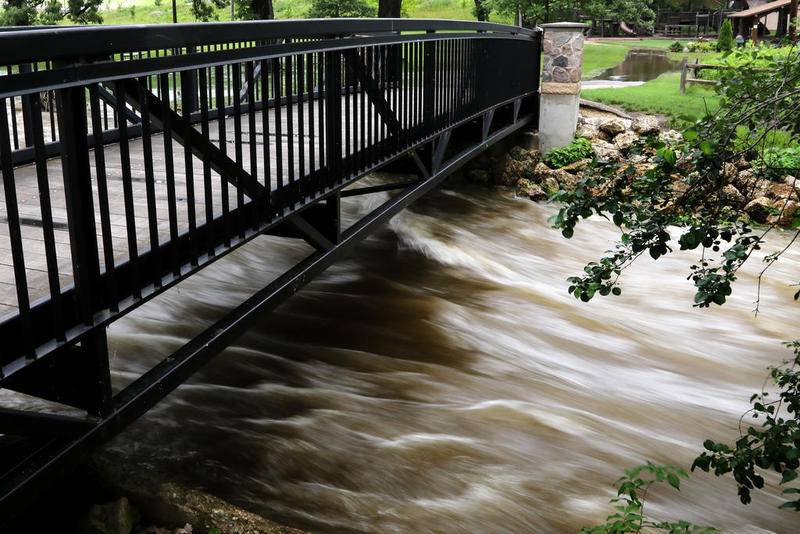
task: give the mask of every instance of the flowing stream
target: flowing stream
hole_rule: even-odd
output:
[[[557,208],[463,185],[450,185],[419,201],[273,313],[108,446],[175,480],[193,484],[277,521],[321,532],[566,533],[603,520],[611,510],[612,484],[625,468],[649,460],[688,467],[705,438],[736,439],[738,418],[766,377],[765,367],[790,355],[779,343],[797,335],[800,326],[792,295],[800,258],[793,250],[776,264],[762,286],[761,315],[752,316],[759,260],[750,263],[726,307],[707,310],[692,308],[693,287],[686,277],[697,253],[678,253],[656,262],[645,259],[625,273],[623,295],[582,304],[567,294],[565,279],[611,246],[615,228],[601,219],[582,223],[573,239],[565,240],[546,223]],[[115,379],[119,385],[142,372],[309,251],[305,245],[287,240],[260,238],[114,326],[110,331]],[[659,518],[685,519],[739,533],[796,532],[798,515],[776,509],[781,501],[770,478],[770,492],[756,492],[751,506],[739,505],[733,480],[696,472],[679,493],[665,487],[651,492],[645,509]],[[387,198],[381,194],[348,202],[345,218],[351,221]],[[767,252],[786,240],[778,235]]]

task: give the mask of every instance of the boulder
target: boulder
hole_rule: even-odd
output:
[[[780,207],[781,211],[778,217],[777,223],[783,227],[791,227],[794,222],[795,216],[800,208],[800,204],[794,201],[789,201]]]
[[[743,157],[742,157],[735,163],[737,168],[737,169],[741,171],[749,169],[752,167],[751,163],[748,161]]]
[[[556,178],[548,174],[541,182],[541,186],[545,191],[548,195],[552,195],[560,190],[560,185]]]
[[[516,185],[516,195],[520,197],[529,198],[530,200],[537,201],[546,200],[548,197],[547,193],[538,185],[527,179],[520,179]]]
[[[736,178],[732,179],[732,184],[744,195],[746,199],[754,199],[768,194],[768,180],[756,176],[752,169],[748,169],[739,172]]]
[[[598,141],[591,144],[595,155],[598,159],[615,161],[620,159],[621,155],[619,149],[613,144],[603,141]]]
[[[583,171],[592,163],[592,159],[588,158],[579,160],[561,168],[565,171],[572,174],[577,174]]]
[[[605,132],[599,129],[598,125],[586,123],[579,126],[576,133],[576,136],[588,139],[591,141],[598,140],[602,140],[606,141],[610,140],[610,136]]]
[[[792,180],[792,183],[780,182],[767,182],[764,184],[767,189],[767,197],[777,200],[783,200],[798,199],[797,191]]]
[[[727,184],[721,191],[721,197],[724,204],[734,207],[738,208],[745,204],[745,197],[732,184]]]
[[[558,169],[553,171],[552,172],[550,178],[554,179],[558,184],[560,189],[567,191],[571,191],[575,189],[579,178],[563,169]]]
[[[537,182],[542,182],[548,177],[549,177],[552,171],[544,162],[539,162],[535,167],[533,173],[533,180]]]
[[[758,223],[766,223],[773,210],[773,204],[771,200],[763,196],[761,196],[751,201],[745,206],[744,210],[750,217],[754,221]]]
[[[729,182],[733,182],[738,176],[739,172],[737,167],[732,163],[726,162],[723,163],[722,174],[725,179]]]
[[[630,149],[633,145],[639,138],[637,134],[631,131],[627,131],[617,135],[614,139],[614,145],[620,150],[624,151]]]
[[[669,144],[678,142],[682,141],[683,137],[681,133],[675,130],[668,130],[659,134],[658,139],[665,144]]]
[[[512,186],[520,179],[524,178],[529,179],[533,179],[535,170],[540,159],[539,151],[523,149],[519,147],[513,147],[508,153],[498,159],[494,172],[495,182],[499,185],[508,186]]]
[[[633,128],[634,132],[642,136],[654,135],[659,133],[660,127],[657,117],[644,115],[635,119],[633,123]]]
[[[630,121],[626,121],[620,118],[613,118],[611,119],[607,119],[603,121],[599,124],[599,129],[604,132],[613,137],[621,133],[626,131],[630,125]]]
[[[83,519],[79,528],[80,534],[130,534],[140,519],[140,513],[134,508],[125,496],[115,501],[109,503],[93,506]]]

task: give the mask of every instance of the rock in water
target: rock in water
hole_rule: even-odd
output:
[[[538,185],[527,179],[520,179],[516,185],[516,192],[517,196],[527,198],[534,201],[546,200],[548,197],[547,193]]]
[[[762,196],[755,199],[750,202],[745,206],[744,210],[750,217],[754,221],[758,223],[765,223],[773,210],[773,202],[767,198]]]
[[[134,527],[138,522],[140,518],[140,514],[130,503],[127,498],[123,497],[118,500],[105,504],[93,506],[84,518],[79,530],[80,534],[130,534]]]

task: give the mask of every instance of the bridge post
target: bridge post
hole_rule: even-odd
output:
[[[584,39],[583,32],[587,25],[580,23],[563,22],[543,25],[544,32],[543,41],[544,62],[542,75],[539,130],[540,148],[542,152],[567,145],[572,141],[576,130],[580,97]]]

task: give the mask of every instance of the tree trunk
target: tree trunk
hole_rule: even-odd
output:
[[[274,11],[273,7],[272,0],[252,0],[253,13],[254,13],[256,19],[265,20],[269,20],[274,19]]]
[[[378,13],[378,17],[383,18],[401,18],[401,8],[402,0],[379,0]]]
[[[796,22],[798,7],[798,0],[791,0],[789,12],[789,37],[793,42],[796,38]]]

